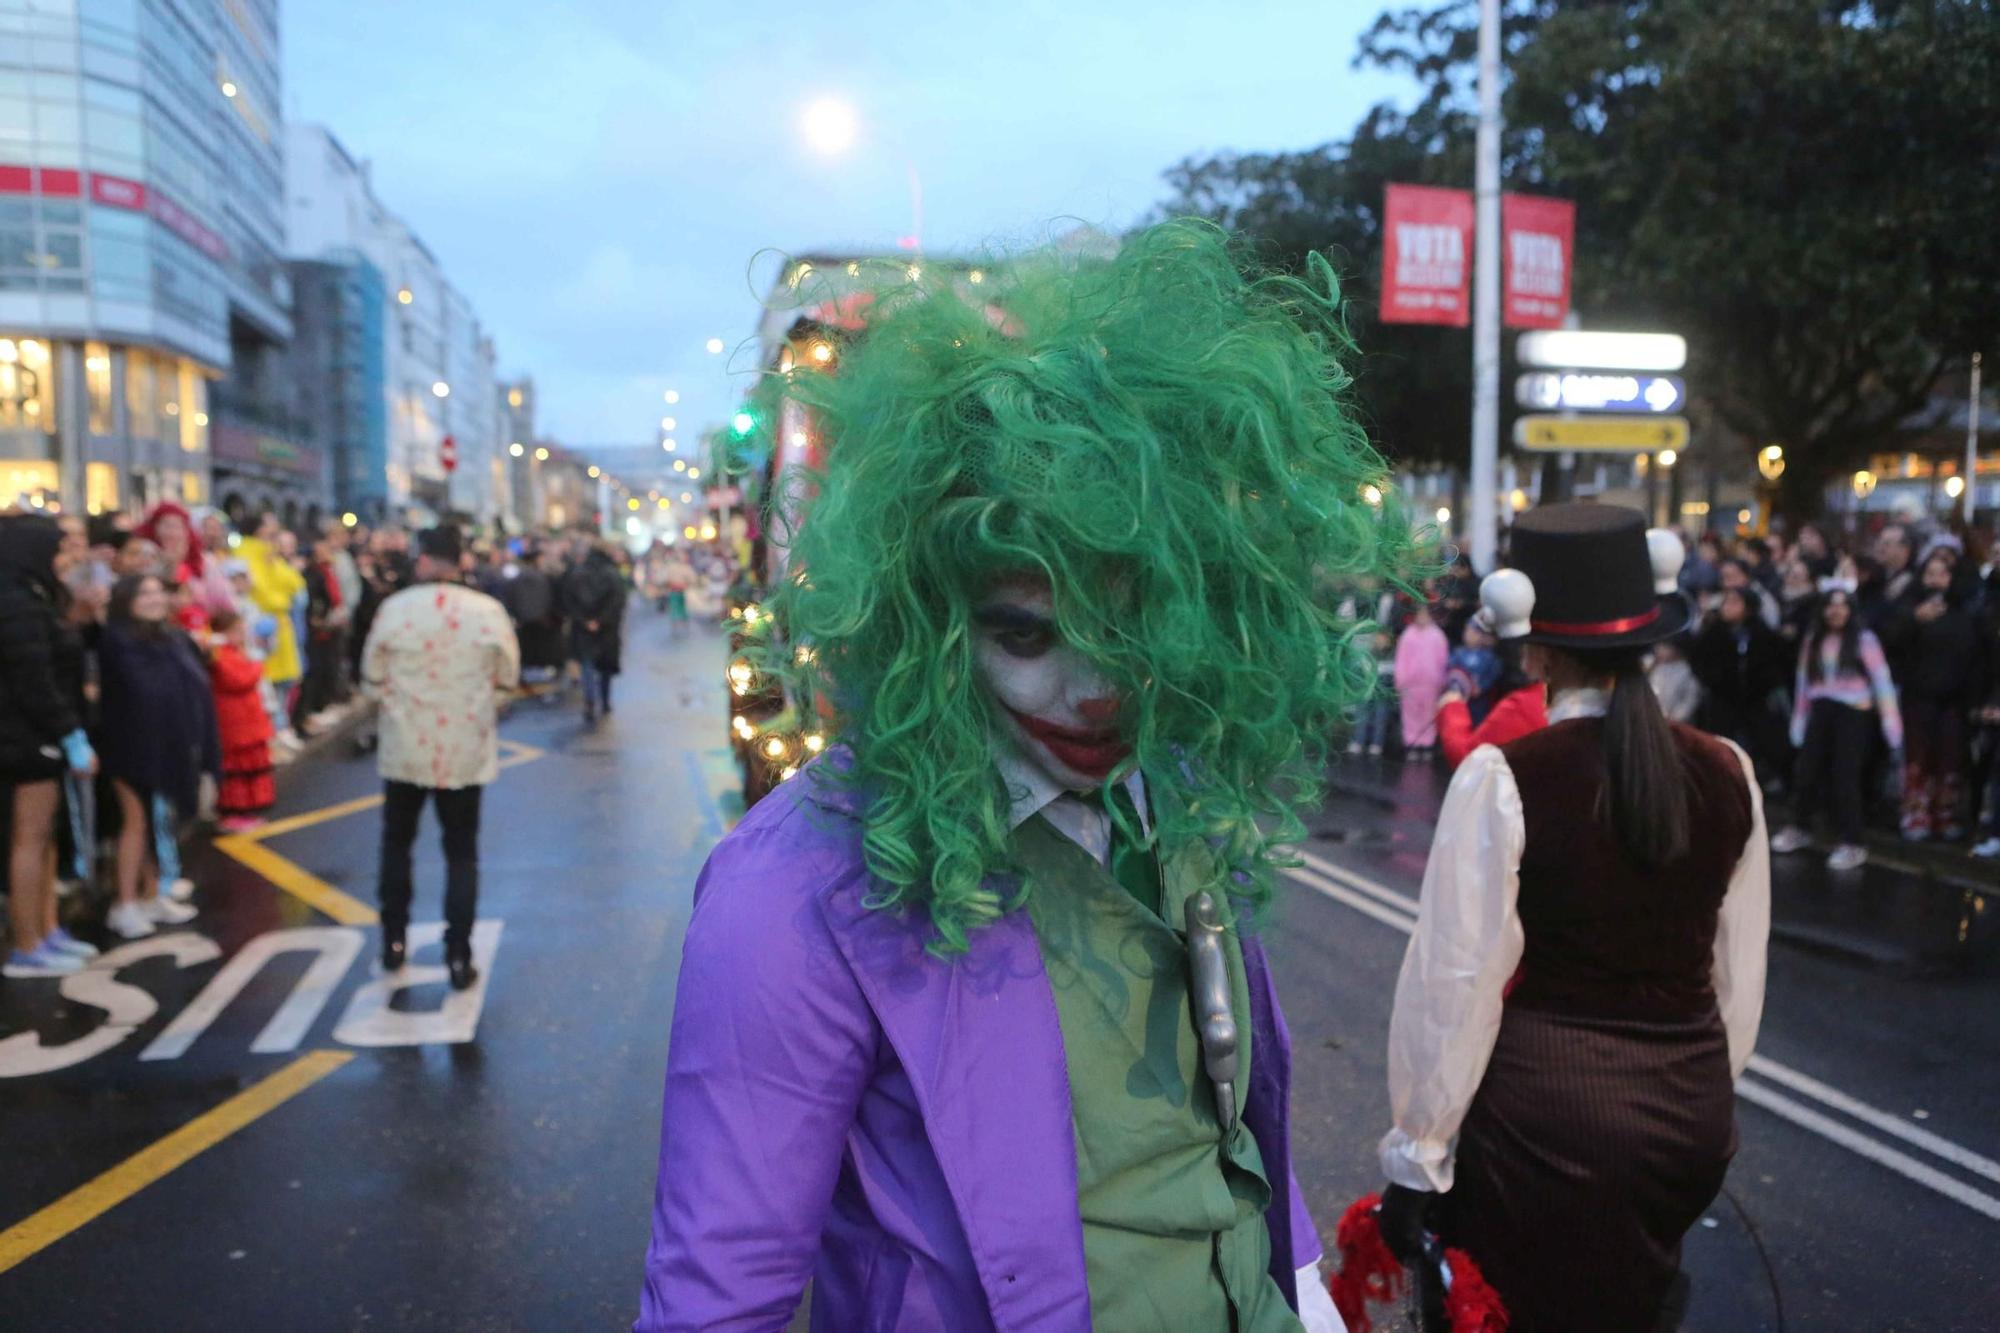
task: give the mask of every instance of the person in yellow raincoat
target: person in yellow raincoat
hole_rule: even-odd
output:
[[[247,517],[241,527],[242,537],[237,553],[248,565],[251,599],[258,609],[272,616],[278,626],[264,665],[266,677],[282,694],[302,676],[300,655],[291,610],[294,600],[305,588],[304,576],[286,561],[276,546],[281,524],[273,513],[267,511]]]

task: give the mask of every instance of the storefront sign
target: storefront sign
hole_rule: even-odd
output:
[[[1390,183],[1385,194],[1380,319],[1386,323],[1430,324],[1460,327],[1469,324],[1474,212],[1472,195],[1469,191]]]
[[[93,204],[147,214],[217,262],[226,262],[231,252],[222,236],[158,190],[142,182],[116,176],[71,170],[0,165],[0,195],[37,195],[56,198],[80,198],[87,194]]]
[[[1679,409],[1685,401],[1685,383],[1678,377],[1594,372],[1563,372],[1541,371],[1522,374],[1516,381],[1516,400],[1520,406],[1541,411],[1593,411],[1670,413]]]

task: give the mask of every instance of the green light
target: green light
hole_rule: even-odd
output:
[[[757,424],[756,419],[748,410],[737,412],[732,419],[732,429],[737,438],[746,437],[754,432]]]

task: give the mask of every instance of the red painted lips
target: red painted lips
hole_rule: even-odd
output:
[[[1107,776],[1130,755],[1130,746],[1116,729],[1080,730],[1063,726],[1009,709],[1010,714],[1028,735],[1041,744],[1065,767],[1089,777],[1099,779]]]

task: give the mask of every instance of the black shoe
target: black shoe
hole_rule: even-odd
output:
[[[400,970],[406,963],[406,943],[402,932],[384,932],[382,944],[381,966],[385,972],[394,972]]]
[[[477,981],[479,974],[473,965],[470,953],[449,955],[446,960],[450,983],[453,990],[462,991],[468,989]]]

